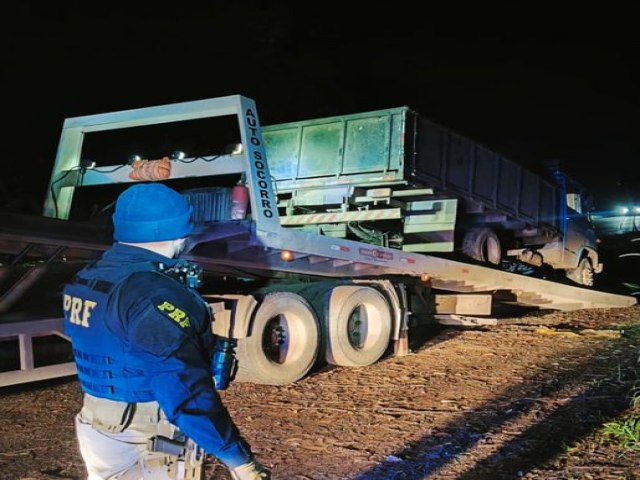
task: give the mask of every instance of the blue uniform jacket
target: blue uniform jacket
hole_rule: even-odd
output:
[[[207,452],[214,455],[231,468],[247,462],[250,458],[249,447],[243,440],[215,388],[210,369],[210,361],[214,338],[211,329],[211,314],[208,306],[198,294],[167,275],[157,272],[157,265],[160,261],[170,268],[176,261],[135,246],[116,243],[96,262],[80,271],[75,282],[64,287],[63,298],[66,332],[71,338],[79,376],[83,390],[96,396],[126,402],[157,401],[169,420]]]

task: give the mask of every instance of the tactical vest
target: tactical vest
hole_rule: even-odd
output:
[[[145,262],[126,265],[110,266],[94,266],[83,269],[75,278],[74,283],[66,285],[63,290],[63,305],[66,333],[71,339],[79,380],[84,391],[95,396],[123,402],[145,402],[154,400],[147,363],[142,359],[128,353],[124,341],[111,331],[116,328],[118,287],[131,274],[142,271],[155,271],[156,265],[151,262]],[[112,325],[111,329],[106,326],[110,321]]]

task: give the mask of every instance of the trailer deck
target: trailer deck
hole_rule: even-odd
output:
[[[256,233],[254,223],[243,221],[225,227],[221,224],[208,227],[195,236],[186,258],[202,265],[205,270],[223,275],[241,271],[249,275],[271,275],[274,271],[332,277],[359,277],[364,278],[411,274],[419,275],[435,289],[447,292],[491,294],[495,302],[554,310],[573,310],[591,308],[622,308],[634,305],[637,299],[633,297],[583,288],[427,255],[409,253],[338,239],[323,242],[324,247],[313,246],[313,237],[298,231],[284,229],[280,237]],[[0,251],[3,261],[0,271],[0,350],[17,351],[19,362],[5,358],[0,376],[0,387],[75,375],[75,365],[71,358],[52,364],[38,364],[35,354],[38,342],[47,337],[55,337],[54,343],[60,351],[60,341],[65,342],[63,320],[49,299],[49,311],[35,299],[42,299],[43,283],[59,281],[102,253],[109,246],[108,231],[103,228],[54,219],[0,213]],[[26,304],[33,306],[32,311],[15,311]]]

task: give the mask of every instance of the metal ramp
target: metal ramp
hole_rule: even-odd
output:
[[[228,232],[228,228],[221,225],[212,226],[195,237],[188,257],[202,264],[205,269],[225,271],[237,269],[260,273],[269,276],[269,272],[286,272],[334,278],[347,277],[373,277],[385,275],[407,275],[429,279],[433,288],[458,293],[472,293],[510,291],[516,304],[547,309],[570,310],[590,308],[621,308],[637,304],[634,297],[590,289],[503,271],[495,268],[469,264],[434,256],[401,251],[337,238],[323,237],[285,228],[279,236],[256,234],[250,221],[243,225],[238,224],[232,250],[225,246],[220,231]],[[283,258],[282,251],[290,252],[290,257]]]

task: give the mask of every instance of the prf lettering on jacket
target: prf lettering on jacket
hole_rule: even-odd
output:
[[[179,309],[169,302],[165,301],[160,304],[156,307],[161,311],[166,313],[168,317],[175,321],[180,327],[185,328],[190,326],[189,318],[183,310]]]
[[[89,319],[93,310],[97,304],[95,301],[88,300],[66,294],[63,295],[63,307],[64,311],[69,313],[69,321],[73,324],[85,327],[89,327]]]

